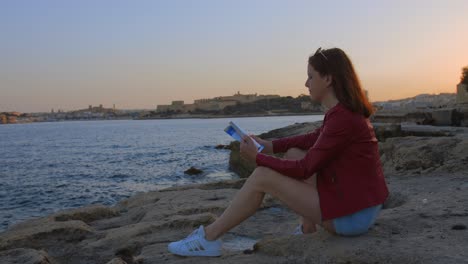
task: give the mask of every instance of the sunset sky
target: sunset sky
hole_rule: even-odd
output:
[[[339,47],[348,53],[354,63],[361,80],[372,101],[403,98],[423,93],[455,92],[459,81],[462,67],[468,65],[468,0],[380,1],[298,1],[252,0],[238,1],[206,0],[192,1],[170,0],[164,1],[70,0],[42,1],[2,0],[0,6],[0,111],[40,112],[54,109],[72,110],[100,104],[110,108],[114,103],[118,109],[148,109],[179,99],[191,104],[194,99],[231,95],[237,92],[296,96],[308,92],[305,86],[307,59],[319,46],[324,48]]]

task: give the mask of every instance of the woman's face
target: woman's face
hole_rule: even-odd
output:
[[[311,99],[314,101],[321,102],[324,97],[327,93],[331,91],[331,77],[327,75],[322,77],[309,63],[307,71],[308,77],[306,81],[305,86],[308,87]]]

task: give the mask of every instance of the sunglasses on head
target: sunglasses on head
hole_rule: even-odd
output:
[[[327,60],[328,60],[328,59],[323,52],[323,50],[320,46],[315,53],[314,55],[315,55],[319,53]]]

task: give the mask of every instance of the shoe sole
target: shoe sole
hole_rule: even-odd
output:
[[[213,257],[217,257],[222,255],[222,253],[217,251],[202,251],[184,252],[184,253],[176,251],[171,250],[171,249],[168,245],[168,248],[167,248],[170,253],[181,256],[204,256]]]
[[[170,252],[172,253],[179,256],[202,256],[213,257],[217,257],[223,255],[220,253],[214,253],[216,252],[211,253],[207,252],[201,253],[202,252],[198,253],[195,252],[191,254],[180,253],[178,252]]]

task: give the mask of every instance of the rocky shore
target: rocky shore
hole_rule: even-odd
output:
[[[319,228],[317,233],[297,236],[291,235],[300,218],[278,200],[268,194],[258,212],[223,236],[224,254],[220,257],[178,257],[167,252],[167,243],[183,238],[201,224],[208,224],[221,214],[255,166],[244,162],[239,156],[237,142],[233,142],[225,151],[231,151],[229,167],[240,175],[241,179],[175,187],[144,193],[139,193],[112,206],[94,205],[75,209],[59,211],[55,214],[18,223],[0,234],[0,263],[84,263],[88,264],[101,263],[306,263],[468,263],[468,137],[468,128],[423,126],[374,123],[387,182],[391,193],[374,227],[365,235],[350,238],[334,236]],[[320,122],[300,123],[261,134],[260,137],[269,139],[305,133],[319,126]]]

